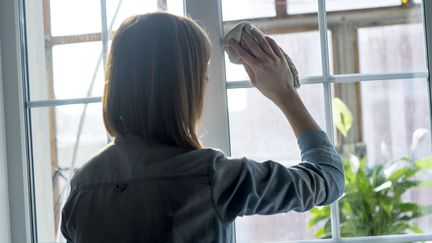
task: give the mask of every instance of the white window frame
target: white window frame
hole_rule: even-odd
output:
[[[29,110],[36,107],[45,107],[72,104],[82,104],[100,102],[100,97],[90,97],[75,99],[30,101],[27,91],[27,73],[24,8],[24,1],[4,0],[0,2],[0,44],[1,48],[0,59],[0,213],[0,242],[36,242],[37,236],[34,205],[33,175],[31,146],[30,119]],[[222,149],[225,153],[230,154],[229,125],[227,103],[227,89],[236,88],[247,88],[251,87],[250,81],[226,82],[225,77],[224,55],[221,43],[223,33],[223,27],[221,9],[221,0],[185,0],[186,12],[194,18],[200,20],[206,28],[212,42],[212,61],[209,68],[209,76],[211,81],[209,85],[202,123],[205,145]],[[321,39],[322,71],[322,76],[306,77],[301,79],[302,84],[322,83],[324,87],[326,116],[326,130],[328,134],[334,134],[334,128],[331,116],[331,83],[351,83],[361,81],[427,78],[429,87],[430,110],[432,107],[432,80],[428,72],[415,72],[372,74],[352,74],[334,75],[330,74],[325,0],[318,0],[318,8],[319,30]],[[286,242],[330,242],[334,243],[357,242],[389,242],[396,243],[400,242],[432,240],[432,233],[418,234],[372,236],[347,238],[340,237],[338,202],[331,204],[332,239],[321,239]],[[432,1],[423,0],[423,11],[425,26],[425,41],[426,45],[428,70],[432,70]],[[103,39],[105,49],[108,41],[106,35]]]

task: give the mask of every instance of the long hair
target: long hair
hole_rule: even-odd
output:
[[[174,145],[189,150],[203,148],[197,136],[197,127],[201,117],[203,107],[207,67],[210,57],[210,42],[206,33],[198,24],[188,17],[183,17],[161,12],[129,17],[120,26],[113,39],[108,59],[104,93],[102,99],[104,124],[109,134],[113,137],[135,135],[149,140]]]

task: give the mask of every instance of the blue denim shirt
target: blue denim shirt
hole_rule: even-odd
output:
[[[339,198],[344,191],[344,174],[340,158],[324,132],[320,131],[305,132],[298,140],[302,155],[302,162],[294,166],[287,168],[276,162],[268,161],[261,163],[245,158],[238,159],[228,158],[220,151],[212,149],[202,149],[188,152],[178,148],[160,144],[151,144],[138,137],[124,137],[116,139],[80,169],[71,181],[71,191],[62,213],[61,229],[68,242],[84,243],[109,242],[173,242],[177,243],[202,242],[235,242],[233,222],[237,216],[260,214],[265,215],[283,213],[293,210],[299,212],[306,211],[317,205],[327,205]]]

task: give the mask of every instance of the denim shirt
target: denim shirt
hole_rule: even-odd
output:
[[[289,168],[273,161],[259,163],[246,158],[236,159],[227,157],[220,151],[213,149],[202,149],[191,151],[185,151],[176,147],[159,144],[151,144],[138,137],[127,137],[117,138],[77,172],[71,181],[71,191],[62,211],[61,230],[68,242],[84,243],[111,242],[173,242],[178,243],[201,242],[235,242],[233,223],[236,217],[255,214],[266,215],[284,213],[293,210],[299,212],[306,211],[317,205],[328,205],[340,197],[344,191],[344,174],[340,158],[323,131],[313,131],[302,134],[297,140],[302,154],[302,162]]]

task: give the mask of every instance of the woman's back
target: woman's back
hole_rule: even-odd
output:
[[[303,163],[287,168],[273,161],[259,163],[245,158],[239,159],[227,159],[222,152],[210,149],[201,149],[187,152],[180,148],[159,144],[151,144],[138,137],[126,137],[118,138],[76,173],[71,183],[71,193],[63,209],[62,222],[62,231],[68,242],[120,242],[124,243],[145,242],[173,242],[177,243],[196,242],[209,242],[215,243],[234,242],[232,223],[237,216],[251,215],[255,214],[268,215],[291,211],[305,211],[316,205],[326,205],[338,198],[343,190],[343,173],[338,155],[323,132],[315,131],[303,134],[299,139]]]
[[[139,137],[117,139],[115,143],[110,145],[83,167],[74,178],[71,184],[72,190],[63,212],[63,220],[62,229],[64,234],[72,237],[68,240],[72,242],[184,242],[228,242],[230,227],[219,220],[212,202],[209,181],[212,162],[221,156],[220,152],[208,149],[186,152],[178,148],[159,144],[148,144]]]

